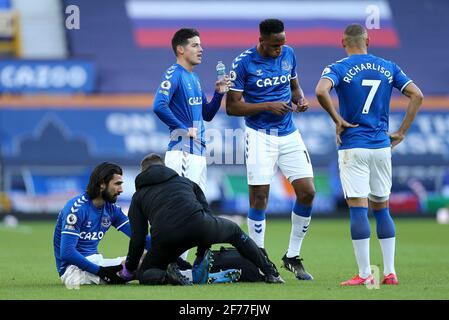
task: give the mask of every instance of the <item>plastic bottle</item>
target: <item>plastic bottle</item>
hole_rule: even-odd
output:
[[[218,81],[222,81],[225,79],[226,73],[226,68],[222,61],[218,61],[216,68],[217,74],[217,79]],[[224,93],[228,91],[228,88],[224,83],[219,85],[219,91],[220,93]]]

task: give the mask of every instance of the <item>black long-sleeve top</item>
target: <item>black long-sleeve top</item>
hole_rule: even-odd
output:
[[[126,262],[126,268],[131,271],[136,270],[145,246],[145,240],[148,233],[148,227],[151,226],[151,237],[153,238],[162,233],[169,233],[175,230],[183,228],[192,215],[201,210],[209,213],[209,207],[203,192],[197,184],[184,177],[180,177],[175,171],[163,165],[154,165],[149,168],[137,176],[135,182],[136,191],[133,196],[128,215],[131,227],[131,234],[128,254]]]

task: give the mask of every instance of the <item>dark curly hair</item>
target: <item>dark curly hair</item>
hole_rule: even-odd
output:
[[[102,162],[101,164],[97,165],[90,175],[90,177],[86,192],[90,199],[94,199],[101,195],[100,188],[101,184],[104,183],[107,185],[112,179],[114,174],[123,175],[123,172],[121,167],[113,163],[109,162]]]
[[[260,22],[259,27],[260,34],[264,36],[268,36],[272,34],[276,34],[280,33],[284,31],[284,24],[281,20],[277,19],[267,19]]]

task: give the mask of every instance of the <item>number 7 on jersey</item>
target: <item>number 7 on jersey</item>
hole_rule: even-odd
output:
[[[363,79],[362,82],[362,86],[371,86],[371,88],[364,105],[362,112],[362,114],[368,114],[374,97],[380,85],[381,81],[382,80],[371,80]]]

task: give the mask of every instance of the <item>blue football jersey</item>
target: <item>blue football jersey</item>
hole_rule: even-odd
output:
[[[61,211],[58,216],[54,234],[54,253],[56,260],[57,269],[60,275],[64,273],[68,263],[61,259],[60,249],[61,238],[67,235],[79,237],[76,248],[77,251],[84,257],[98,253],[98,245],[101,240],[112,224],[118,230],[128,222],[128,217],[124,214],[119,206],[111,203],[106,203],[101,210],[96,207],[85,193],[69,200]]]
[[[234,59],[231,72],[230,77],[234,84],[230,90],[242,92],[245,102],[250,103],[275,102],[287,102],[291,107],[291,93],[290,80],[297,78],[296,67],[296,60],[293,49],[291,47],[284,45],[280,54],[277,58],[265,57],[261,56],[257,51],[256,47],[246,50]],[[268,134],[272,133],[282,136],[295,132],[296,128],[292,120],[292,113],[290,112],[284,115],[277,115],[269,111],[265,111],[254,115],[245,117],[246,126],[256,130],[264,130]]]
[[[171,138],[168,146],[168,150],[181,150],[186,151],[192,154],[204,155],[206,146],[205,135],[205,130],[202,112],[203,106],[203,102],[207,101],[205,95],[203,94],[199,78],[194,72],[189,72],[179,64],[175,64],[166,70],[161,83],[156,92],[154,106],[167,105],[173,115],[165,115],[164,121],[169,127]],[[197,139],[182,139],[175,129],[182,129],[187,130],[192,127],[197,128]]]
[[[339,109],[342,117],[347,122],[360,125],[354,128],[347,128],[341,136],[342,143],[339,149],[360,148],[374,149],[388,147],[391,143],[388,135],[389,125],[389,106],[393,86],[402,92],[407,85],[412,82],[396,64],[370,54],[355,54],[338,61],[324,69],[321,77],[330,80],[336,90],[339,100]]]

